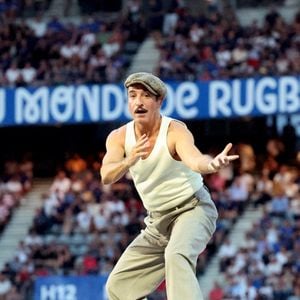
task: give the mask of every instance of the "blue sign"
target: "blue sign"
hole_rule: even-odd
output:
[[[40,277],[36,279],[35,284],[34,296],[34,300],[83,300],[107,300],[104,286],[107,278],[104,276],[50,276],[48,277]]]
[[[269,77],[227,80],[199,81],[167,82],[168,93],[162,108],[162,114],[180,119],[230,118],[234,117],[300,113],[300,76],[285,76],[283,77]],[[37,125],[48,125],[117,121],[127,121],[131,118],[127,108],[126,91],[122,85],[112,84],[88,85],[28,88],[21,87],[14,89],[0,89],[0,126]]]

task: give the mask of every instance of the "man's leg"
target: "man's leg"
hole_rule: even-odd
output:
[[[164,248],[157,245],[152,245],[143,237],[144,233],[138,236],[128,247],[122,255],[118,262],[109,276],[106,286],[108,296],[110,300],[133,300],[142,299],[154,291],[164,278]]]
[[[200,205],[195,207],[195,208],[180,215],[174,223],[170,240],[165,252],[166,274],[166,283],[168,300],[180,300],[184,299],[195,300],[201,300],[203,298],[197,278],[195,274],[196,265],[198,256],[205,248],[215,230],[215,226],[216,216],[208,216],[206,207]]]

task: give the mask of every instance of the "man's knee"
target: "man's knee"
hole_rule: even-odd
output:
[[[166,248],[165,255],[165,261],[166,265],[171,266],[178,266],[178,265],[183,263],[187,263],[194,266],[196,262],[197,258],[192,255],[187,251],[176,251]]]
[[[109,300],[132,300],[132,295],[130,295],[127,293],[129,292],[124,289],[123,289],[115,275],[110,275],[106,283],[105,290],[106,288],[106,293],[108,297]],[[147,300],[147,298],[140,298],[137,300]]]

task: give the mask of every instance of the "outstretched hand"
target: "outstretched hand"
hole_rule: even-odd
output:
[[[208,171],[212,173],[217,171],[229,165],[231,161],[235,160],[239,158],[239,155],[228,155],[228,154],[232,147],[232,143],[228,143],[222,152],[220,153],[214,158],[212,160],[208,165]]]

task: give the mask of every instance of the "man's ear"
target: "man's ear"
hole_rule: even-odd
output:
[[[157,102],[158,101],[160,105],[162,105],[164,98],[162,96],[158,96],[157,98]]]

